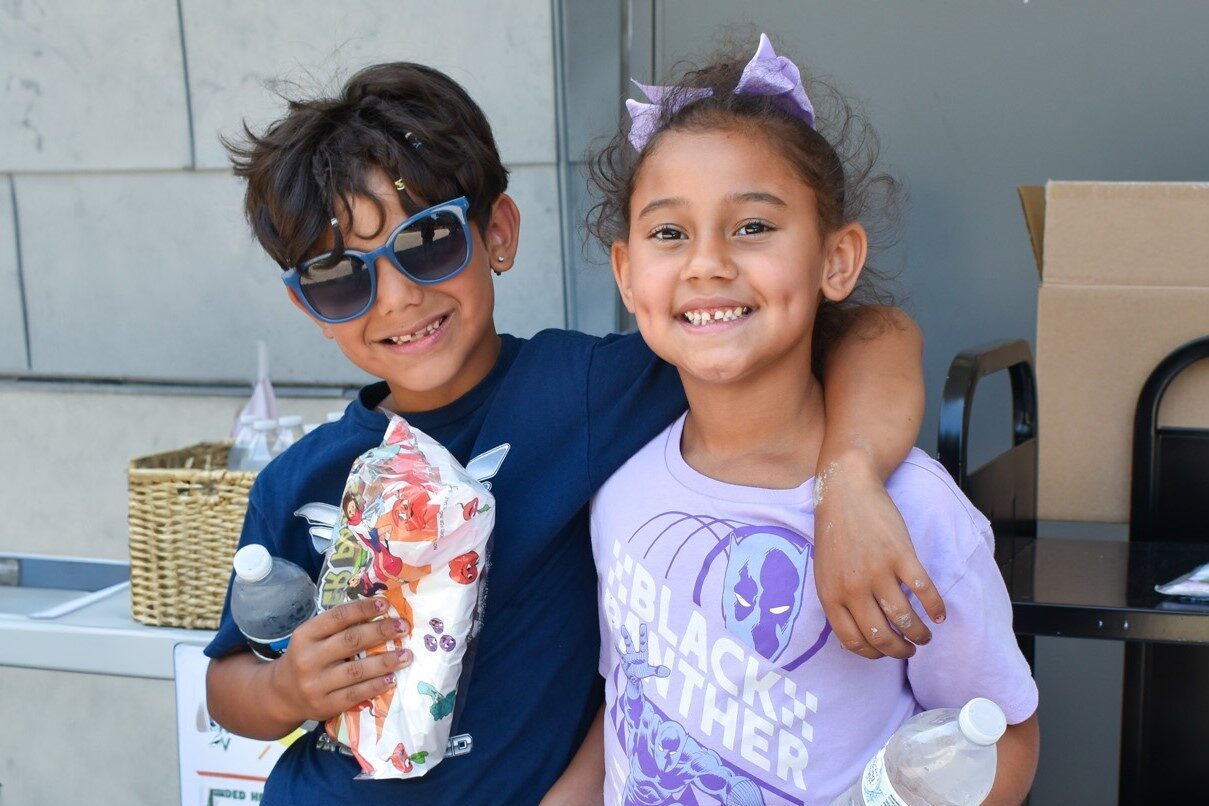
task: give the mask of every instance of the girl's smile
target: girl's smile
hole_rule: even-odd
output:
[[[638,213],[631,219],[628,239],[613,245],[614,266],[624,302],[635,316],[645,339],[655,352],[681,370],[687,388],[697,381],[713,384],[748,383],[784,369],[786,379],[800,390],[802,369],[809,366],[814,322],[822,297],[843,298],[851,284],[835,284],[837,234],[821,233],[815,193],[766,137],[733,127],[706,131],[668,131],[646,157],[635,182],[630,208]]]

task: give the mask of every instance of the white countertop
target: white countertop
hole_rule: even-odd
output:
[[[78,609],[54,618],[34,618],[26,614],[36,608],[33,602],[19,609],[26,612],[0,612],[0,665],[100,674],[173,680],[173,647],[179,643],[206,646],[214,635],[213,631],[152,627],[134,621],[131,616],[130,588],[123,587]],[[54,604],[52,591],[16,591],[9,589],[6,595],[44,596],[46,605]]]

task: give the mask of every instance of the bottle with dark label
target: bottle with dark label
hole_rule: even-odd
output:
[[[232,617],[256,655],[264,660],[274,660],[282,655],[294,630],[317,612],[317,587],[304,570],[288,560],[272,557],[263,545],[253,544],[242,548],[236,553],[233,563],[236,576],[232,587],[231,598]]]

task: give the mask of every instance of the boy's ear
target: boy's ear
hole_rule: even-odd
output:
[[[632,299],[632,291],[630,285],[630,264],[628,252],[628,243],[622,239],[613,242],[610,253],[612,268],[616,284],[621,298],[626,308],[631,314],[635,313]]]
[[[308,309],[301,302],[292,288],[287,288],[287,293],[292,303],[318,326],[325,338],[330,339],[334,338],[329,325],[314,318]]]
[[[507,193],[502,193],[492,205],[491,216],[483,241],[487,251],[486,257],[491,269],[498,273],[506,271],[513,266],[519,240],[520,212],[515,202]]]
[[[851,294],[858,280],[866,260],[868,249],[868,239],[866,231],[859,223],[852,222],[843,226],[828,238],[829,245],[821,284],[821,290],[825,298],[831,301],[841,301]]]

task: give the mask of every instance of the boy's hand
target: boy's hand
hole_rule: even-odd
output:
[[[820,499],[815,509],[816,587],[829,622],[844,648],[871,660],[887,655],[904,660],[914,654],[916,645],[926,644],[931,638],[930,630],[913,608],[901,585],[905,585],[919,600],[935,623],[944,621],[944,604],[928,574],[919,563],[903,520],[872,464],[855,457],[829,465],[819,476]]]
[[[413,656],[410,649],[370,655],[362,659],[354,659],[354,655],[410,632],[410,626],[403,621],[382,618],[388,605],[381,597],[372,597],[344,604],[314,616],[296,629],[291,637],[288,649],[282,657],[271,663],[271,685],[285,711],[284,718],[291,722],[300,723],[307,720],[325,721],[385,691],[395,684],[394,672],[410,664]]]

